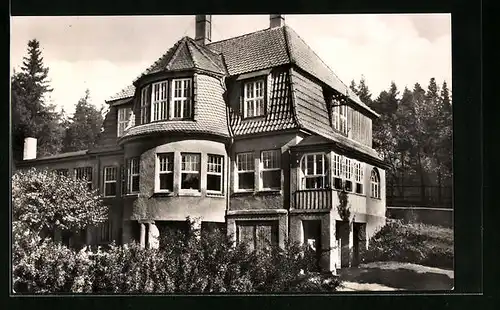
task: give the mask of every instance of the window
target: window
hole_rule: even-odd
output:
[[[117,186],[117,168],[115,167],[104,167],[104,195],[105,197],[116,196]]]
[[[57,175],[68,177],[69,173],[69,170],[64,168],[62,169],[56,169],[55,172]]]
[[[127,179],[126,170],[124,165],[122,165],[120,166],[121,184],[121,194],[122,196],[126,194],[127,192]]]
[[[173,173],[174,153],[165,153],[163,154],[158,154],[157,157],[158,163],[157,161],[158,169],[158,186],[157,190],[162,191],[166,191],[173,192]]]
[[[363,194],[363,179],[364,175],[363,170],[364,170],[364,166],[362,163],[358,162],[356,162],[355,165],[354,175],[355,183],[355,193],[359,194]]]
[[[200,154],[191,154],[185,153],[181,155],[181,189],[196,190],[200,190]]]
[[[237,223],[237,233],[238,237],[237,240],[238,244],[241,243],[245,243],[250,251],[256,250],[257,251],[262,250],[278,243],[278,224],[274,221],[268,221],[256,222],[250,221],[246,222],[242,221]]]
[[[333,128],[339,131],[344,134],[348,134],[347,113],[347,106],[338,102],[334,102],[334,106],[332,108],[332,124]]]
[[[344,169],[343,171],[344,166],[342,160],[342,156],[341,156],[337,154],[333,154],[333,172],[334,184],[334,188],[340,190],[343,188],[343,175]]]
[[[327,169],[326,156],[323,154],[307,154],[302,157],[301,162],[301,166],[302,176],[301,185],[302,189],[313,189],[326,188],[329,186]]]
[[[374,168],[371,173],[370,184],[371,182],[371,197],[379,199],[380,197],[380,179],[379,174],[376,168]]]
[[[256,117],[264,115],[265,111],[264,98],[264,80],[259,80],[255,81],[244,83],[243,116],[245,118]]]
[[[117,132],[117,136],[120,137],[123,135],[127,127],[128,127],[131,116],[131,108],[119,108],[118,110],[118,114],[117,127],[118,125]]]
[[[222,185],[223,161],[224,157],[217,155],[210,155],[209,153],[207,160],[207,192],[222,193]]]
[[[353,190],[353,160],[352,160],[348,158],[344,158],[345,170],[345,184],[344,189],[349,192],[352,192]]]
[[[139,171],[140,173],[139,162],[139,157],[135,157],[137,158],[132,158],[127,161],[127,193],[131,194],[140,192],[139,191],[139,182],[140,176]]]
[[[255,164],[254,157],[254,153],[241,153],[237,155],[237,174],[238,180],[237,185],[239,190],[254,190],[255,186],[255,179],[254,168]]]
[[[172,118],[191,118],[193,113],[191,95],[191,79],[176,79],[172,81],[172,106],[173,104],[172,113]]]
[[[151,112],[152,118],[151,116],[152,121],[167,119],[167,111],[168,103],[167,105],[168,96],[167,92],[168,86],[168,81],[163,81],[152,84],[152,95]]]
[[[261,189],[281,189],[281,168],[280,164],[281,154],[280,150],[271,150],[267,151],[262,151],[261,154],[262,169],[261,174]]]
[[[107,221],[98,224],[99,236],[99,243],[107,243],[111,241],[111,224],[109,220],[105,220]]]
[[[78,167],[80,168],[75,168],[75,178],[79,180],[86,180],[87,182],[87,186],[88,190],[92,190],[93,186],[92,179],[92,167]]]

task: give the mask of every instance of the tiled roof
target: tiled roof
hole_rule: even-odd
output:
[[[268,75],[268,91],[269,98],[267,106],[267,112],[265,118],[257,119],[242,120],[238,97],[241,88],[237,86],[233,93],[234,98],[231,101],[237,105],[230,107],[231,126],[235,135],[242,135],[276,131],[297,128],[297,124],[294,117],[291,101],[291,94],[288,71],[275,71]]]
[[[119,92],[107,99],[106,101],[109,102],[121,99],[130,98],[128,97],[133,97],[135,90],[135,86],[131,85],[130,85],[126,87]]]
[[[321,87],[306,77],[293,70],[292,71],[291,79],[292,83],[294,100],[294,107],[296,111],[297,121],[300,127],[318,135],[322,136],[335,142],[338,142],[369,155],[375,158],[379,158],[378,154],[370,147],[350,139],[334,131],[330,124],[328,111]]]
[[[35,160],[47,160],[58,159],[74,157],[78,156],[87,155],[88,150],[81,150],[79,151],[67,152],[49,156],[41,157],[34,159]]]

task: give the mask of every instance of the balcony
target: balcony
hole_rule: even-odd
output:
[[[307,210],[328,210],[332,208],[333,202],[333,194],[334,190],[330,189],[309,189],[307,190],[297,190],[293,195],[291,203],[292,205],[292,209]]]

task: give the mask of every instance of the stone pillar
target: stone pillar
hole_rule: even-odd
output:
[[[353,222],[350,222],[349,225],[349,247],[348,245],[349,253],[349,267],[352,267],[353,265],[353,258],[354,260],[353,254],[354,236]]]
[[[143,248],[145,247],[146,237],[146,228],[144,223],[140,222],[139,221],[140,228],[140,232],[139,243],[141,248]]]
[[[154,222],[150,222],[146,225],[149,225],[148,234],[148,247],[156,249],[159,248],[159,231],[157,227]]]
[[[323,271],[332,271],[331,260],[332,251],[331,250],[331,234],[330,221],[330,213],[321,216],[321,244],[319,248],[322,250],[321,257],[321,267]]]
[[[334,274],[337,274],[337,265],[339,269],[340,267],[340,262],[338,262],[338,247],[336,237],[336,225],[335,216],[332,211],[331,213],[330,211],[329,217],[330,221],[329,222],[330,248],[331,249],[329,254],[330,256],[330,261],[329,259],[330,266],[329,270]]]
[[[236,244],[236,237],[237,239],[236,232],[236,222],[234,218],[229,218],[226,220],[227,224],[226,231],[228,236],[230,237],[234,244]]]

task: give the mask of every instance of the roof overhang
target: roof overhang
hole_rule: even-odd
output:
[[[107,103],[111,106],[118,106],[128,104],[132,102],[133,100],[133,96],[129,97],[116,100],[111,101],[107,101]]]

